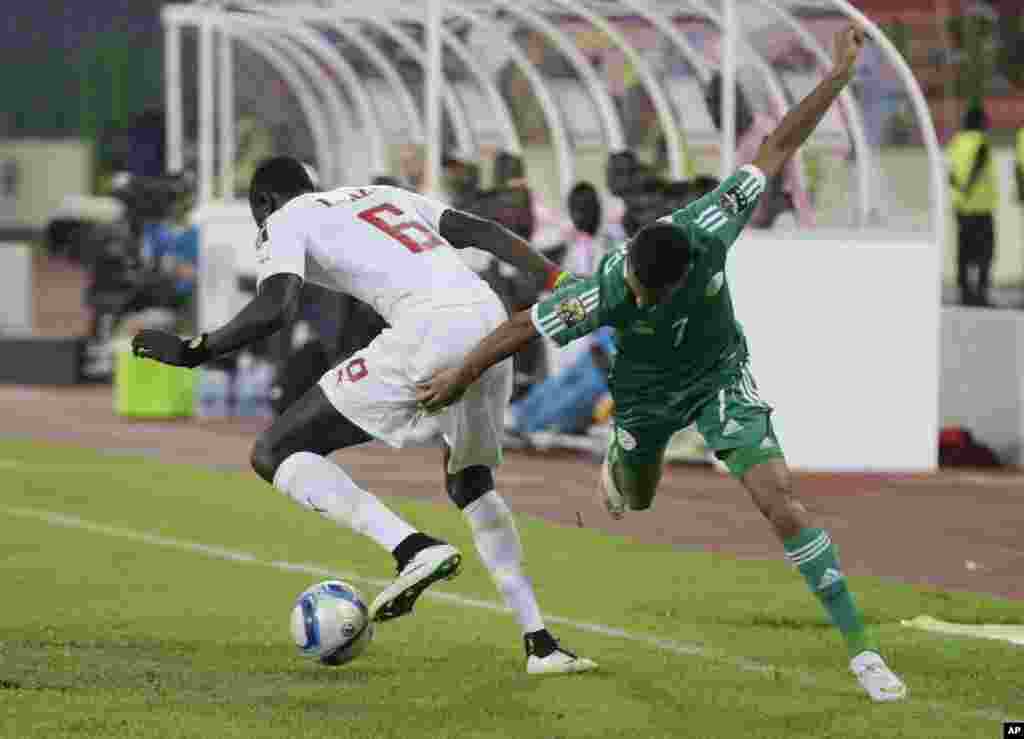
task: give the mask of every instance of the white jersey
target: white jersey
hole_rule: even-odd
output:
[[[439,234],[439,221],[448,205],[395,187],[369,186],[310,193],[294,198],[268,218],[256,243],[260,282],[273,274],[291,273],[329,289],[347,293],[372,306],[392,326],[403,314],[494,300],[494,294],[486,283],[463,262],[454,248]]]

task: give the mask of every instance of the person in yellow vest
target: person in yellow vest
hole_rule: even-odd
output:
[[[958,282],[961,292],[961,301],[964,305],[981,306],[989,305],[990,272],[994,253],[995,232],[993,214],[998,204],[998,187],[987,134],[989,122],[987,114],[980,108],[971,108],[964,116],[963,129],[954,136],[947,147],[952,201],[958,223]],[[976,279],[971,279],[974,268],[978,269]]]

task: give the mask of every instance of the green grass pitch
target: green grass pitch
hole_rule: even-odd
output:
[[[940,637],[902,628],[898,621],[925,613],[951,622],[1022,622],[1023,604],[988,597],[916,588],[869,578],[852,578],[852,585],[894,668],[907,680],[911,698],[903,704],[873,706],[847,671],[844,647],[797,574],[781,561],[755,561],[680,551],[523,517],[518,521],[543,609],[568,621],[602,625],[629,635],[580,629],[563,621],[551,627],[567,646],[600,662],[601,670],[593,675],[535,678],[526,676],[520,634],[511,614],[424,596],[413,616],[380,625],[368,652],[347,667],[327,668],[299,657],[288,639],[288,614],[295,595],[322,576],[286,568],[301,562],[379,580],[392,575],[391,558],[368,541],[302,510],[250,474],[214,471],[20,441],[2,441],[0,459],[0,737],[71,737],[333,737],[358,738],[595,737],[961,738],[1001,736],[1001,719],[1024,716],[1024,652],[1006,643]],[[405,517],[464,548],[464,574],[437,591],[490,602],[497,599],[459,515],[452,507],[388,498]],[[216,551],[189,550],[187,541],[215,547]],[[355,583],[370,598],[375,588]]]

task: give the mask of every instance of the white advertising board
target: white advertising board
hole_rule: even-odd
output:
[[[791,466],[802,469],[904,471],[934,469],[937,463],[940,292],[939,261],[934,244],[869,234],[804,235],[750,232],[733,247],[728,274],[736,312],[748,335],[752,358],[751,367],[763,397],[776,408],[772,419]]]

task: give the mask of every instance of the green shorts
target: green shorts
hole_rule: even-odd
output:
[[[643,403],[632,404],[626,409],[621,408],[617,399],[614,442],[617,447],[617,460],[626,466],[659,464],[670,439],[674,433],[694,423],[710,448],[736,478],[742,478],[750,468],[774,458],[785,458],[771,423],[772,408],[760,398],[748,369],[744,366],[739,374],[731,378],[695,405],[669,418],[664,404],[645,408]],[[628,418],[628,424],[619,423],[623,416]]]

